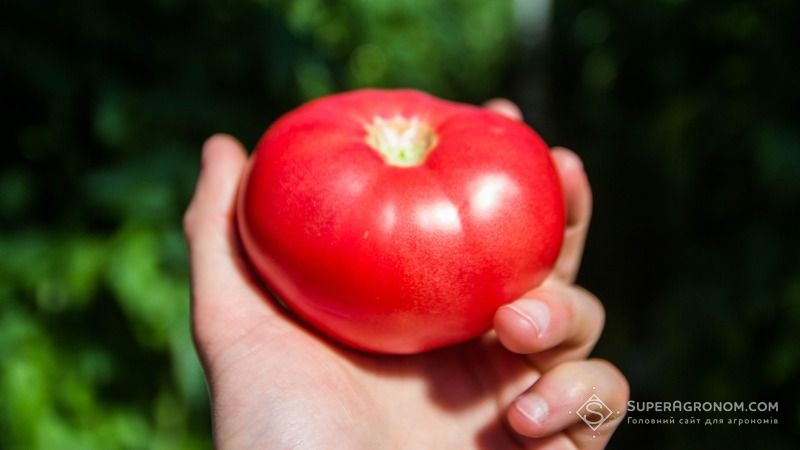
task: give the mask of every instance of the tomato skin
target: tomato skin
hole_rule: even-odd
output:
[[[308,103],[282,117],[267,130],[251,158],[241,186],[237,214],[240,238],[247,256],[270,290],[301,318],[334,339],[362,350],[400,354],[416,353],[468,340],[489,330],[496,309],[540,284],[551,270],[561,247],[564,230],[564,206],[559,181],[546,144],[526,125],[486,109],[446,101],[412,90],[364,90],[330,96]],[[365,125],[377,117],[396,117],[416,117],[428,124],[438,137],[435,146],[419,166],[398,167],[387,164],[378,152],[366,143]]]

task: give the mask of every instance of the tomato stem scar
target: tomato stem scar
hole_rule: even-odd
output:
[[[408,118],[397,115],[391,118],[375,117],[372,123],[365,126],[366,134],[365,140],[368,145],[379,153],[387,164],[399,167],[413,167],[423,163],[427,155],[435,146],[437,142],[437,136],[433,129],[425,122],[416,117]]]

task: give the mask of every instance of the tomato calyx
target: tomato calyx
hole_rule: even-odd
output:
[[[415,116],[410,118],[397,115],[391,118],[375,117],[372,123],[364,125],[366,133],[365,142],[380,155],[386,164],[399,167],[413,167],[422,164],[428,154],[436,145],[438,139],[434,130],[425,122]]]

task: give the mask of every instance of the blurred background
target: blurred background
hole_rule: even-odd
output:
[[[304,101],[333,92],[367,86],[420,88],[446,98],[477,103],[501,95],[520,103],[528,120],[550,144],[573,147],[583,158],[595,191],[595,214],[580,282],[603,299],[609,312],[605,333],[595,354],[617,363],[630,380],[635,401],[779,401],[779,411],[765,414],[654,413],[632,417],[675,418],[674,425],[622,425],[610,449],[796,448],[800,432],[800,171],[799,4],[791,0],[735,1],[645,1],[449,0],[237,1],[47,2],[7,0],[0,4],[0,122],[5,150],[0,153],[0,447],[11,449],[207,449],[211,447],[206,387],[188,333],[187,262],[179,223],[195,182],[201,142],[218,130],[238,136],[251,149],[270,121]],[[678,418],[776,418],[778,425],[677,425]]]

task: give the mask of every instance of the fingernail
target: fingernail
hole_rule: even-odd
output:
[[[512,305],[508,305],[508,307],[519,315],[533,326],[537,333],[537,337],[541,337],[546,330],[550,321],[550,314],[549,309],[545,303],[537,300],[521,300],[516,302]]]
[[[529,394],[521,397],[517,400],[516,405],[517,409],[527,418],[536,425],[543,423],[549,411],[549,407],[544,398],[536,394]]]

